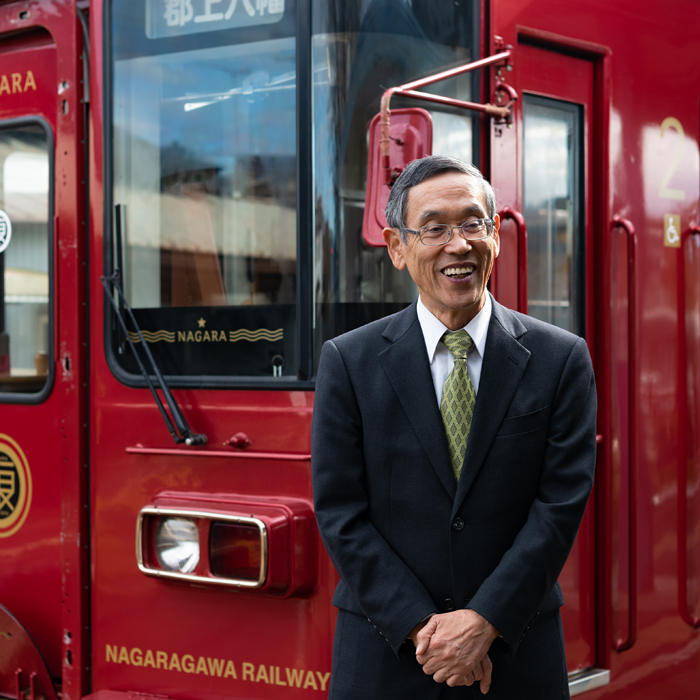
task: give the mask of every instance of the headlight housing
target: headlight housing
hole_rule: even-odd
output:
[[[147,576],[199,586],[214,586],[284,597],[308,594],[315,586],[317,575],[317,530],[311,503],[300,499],[278,498],[273,502],[250,496],[164,492],[154,498],[154,502],[140,510],[136,526],[136,557],[139,570]]]

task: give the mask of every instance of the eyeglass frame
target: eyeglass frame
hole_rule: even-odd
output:
[[[421,243],[429,247],[434,247],[446,245],[450,242],[453,236],[453,229],[460,229],[462,238],[466,241],[473,242],[487,239],[493,235],[493,231],[495,227],[495,220],[491,218],[485,218],[481,219],[475,219],[465,222],[458,226],[453,226],[446,224],[438,224],[441,226],[447,226],[450,230],[449,237],[442,243],[426,243],[423,239],[420,232],[425,228],[431,226],[431,223],[426,225],[417,230],[401,227],[401,231],[418,235]],[[468,224],[473,224],[480,223],[485,224],[487,233],[479,238],[467,238],[463,227]],[[487,222],[491,223],[490,230]]]

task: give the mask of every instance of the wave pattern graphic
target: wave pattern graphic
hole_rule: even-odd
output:
[[[283,340],[283,329],[280,328],[275,330],[261,329],[254,331],[244,329],[229,332],[229,341],[236,342],[244,340],[250,342],[254,342],[264,340],[272,342]]]
[[[176,336],[175,332],[162,330],[153,332],[145,330],[142,333],[145,340],[149,343],[154,343],[162,341],[169,343],[174,343]],[[137,332],[129,332],[129,335],[133,343],[140,343],[140,338]]]
[[[261,329],[253,331],[245,329],[241,329],[237,331],[229,331],[226,338],[229,342],[237,342],[241,341],[254,342],[262,341],[275,342],[283,340],[284,330],[281,328],[275,330]],[[176,332],[163,330],[155,331],[150,331],[144,330],[142,333],[146,342],[151,343],[163,342],[170,343],[176,343]],[[137,332],[128,332],[133,343],[141,343],[140,338]]]

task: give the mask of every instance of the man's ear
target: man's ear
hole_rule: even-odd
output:
[[[500,239],[499,235],[500,223],[500,218],[497,213],[494,217],[494,230],[492,236],[494,240],[495,244],[495,257],[498,257],[500,250]]]
[[[393,264],[397,269],[402,270],[406,267],[406,263],[404,255],[405,251],[405,246],[402,241],[399,229],[391,228],[386,227],[383,231],[383,237],[387,247],[388,252]]]

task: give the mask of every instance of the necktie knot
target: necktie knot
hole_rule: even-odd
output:
[[[473,341],[470,335],[464,330],[460,330],[453,333],[445,333],[442,339],[444,344],[445,344],[452,354],[455,360],[466,360],[469,351],[473,345]]]

